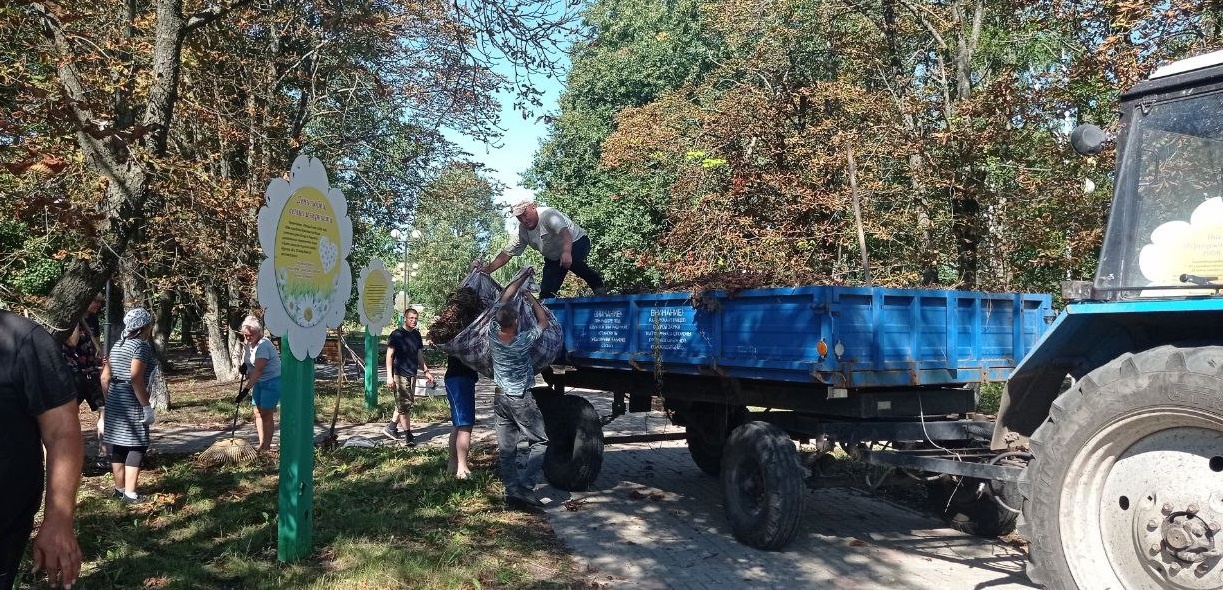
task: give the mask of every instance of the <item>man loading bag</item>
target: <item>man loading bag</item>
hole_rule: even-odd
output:
[[[491,273],[505,265],[512,257],[522,254],[528,245],[538,250],[545,259],[541,288],[540,299],[554,298],[561,286],[567,273],[571,271],[585,281],[597,295],[605,295],[606,291],[601,275],[587,264],[591,243],[584,230],[564,214],[550,207],[539,207],[532,201],[522,201],[512,206],[511,213],[517,218],[519,225],[517,232],[511,234],[510,242],[488,265],[478,267],[482,272]]]

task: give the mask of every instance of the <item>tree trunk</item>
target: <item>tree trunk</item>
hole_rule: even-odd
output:
[[[147,155],[138,155],[115,132],[130,131],[131,127],[105,129],[96,121],[112,119],[121,125],[135,126],[126,98],[120,99],[112,116],[92,112],[86,82],[77,69],[78,56],[74,45],[46,4],[35,2],[30,5],[33,14],[40,19],[45,37],[58,55],[56,71],[79,146],[89,169],[106,182],[105,197],[101,209],[106,215],[96,223],[100,248],[94,260],[73,260],[51,291],[41,319],[58,342],[64,342],[82,316],[91,299],[116,272],[145,223],[146,207],[155,180],[148,161],[165,155],[169,130],[172,125],[180,78],[181,49],[189,32],[221,17],[250,0],[238,0],[223,6],[212,6],[187,19],[182,15],[182,0],[155,0],[156,16],[150,80],[140,126],[149,131],[140,140]],[[136,15],[129,5],[129,17]]]
[[[208,344],[208,352],[212,362],[215,377],[219,381],[226,381],[235,379],[238,375],[236,368],[236,360],[231,353],[227,331],[228,322],[221,318],[228,316],[222,310],[221,297],[215,284],[208,284],[205,288],[205,307],[203,320]]]
[[[167,382],[164,377],[164,371],[162,366],[159,362],[154,371],[149,386],[150,405],[158,411],[168,411],[170,408],[170,394]]]
[[[167,371],[171,369],[167,355],[168,342],[174,319],[172,312],[176,297],[176,290],[166,289],[159,293],[155,299],[153,306],[154,324],[153,339],[154,351],[161,366],[165,367]]]
[[[124,311],[139,307],[147,308],[145,293],[146,293],[147,284],[140,275],[134,272],[124,270],[119,273],[118,281],[122,287],[124,295],[123,301]]]
[[[978,286],[979,252],[982,235],[979,226],[981,219],[980,212],[981,208],[978,200],[970,195],[963,195],[952,199],[953,218],[952,233],[956,241],[959,283],[956,288],[972,290]],[[979,186],[974,183],[970,186]]]
[[[193,337],[196,331],[200,329],[199,322],[199,317],[194,303],[189,301],[184,297],[182,308],[180,332],[180,343],[191,348],[197,353],[202,354],[202,350],[195,349]]]

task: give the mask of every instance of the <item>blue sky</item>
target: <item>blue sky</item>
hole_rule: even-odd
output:
[[[491,168],[490,176],[508,186],[505,192],[496,201],[507,205],[525,199],[533,198],[535,192],[521,186],[521,174],[529,168],[539,147],[540,142],[547,132],[547,126],[541,121],[537,123],[535,119],[546,113],[555,114],[558,109],[557,104],[563,82],[558,78],[542,79],[534,81],[544,93],[540,98],[544,105],[526,119],[517,111],[513,109],[513,96],[507,92],[499,94],[498,99],[502,106],[500,117],[500,127],[505,131],[499,143],[500,147],[483,143],[447,130],[443,131],[446,137],[471,154],[472,159]],[[507,67],[501,70],[503,74],[512,75]]]

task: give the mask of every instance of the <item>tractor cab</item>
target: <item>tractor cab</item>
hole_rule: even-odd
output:
[[[1072,146],[1083,155],[1094,155],[1114,140],[1118,151],[1114,199],[1094,283],[1073,299],[1113,300],[1218,295],[1223,286],[1223,51],[1177,62],[1156,71],[1150,79],[1135,86],[1121,97],[1121,117],[1115,138],[1092,125],[1079,126],[1072,135]]]

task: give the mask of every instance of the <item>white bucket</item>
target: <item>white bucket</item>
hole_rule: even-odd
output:
[[[423,377],[417,377],[415,384],[415,397],[430,397],[435,395],[439,395],[436,380],[431,384]]]

